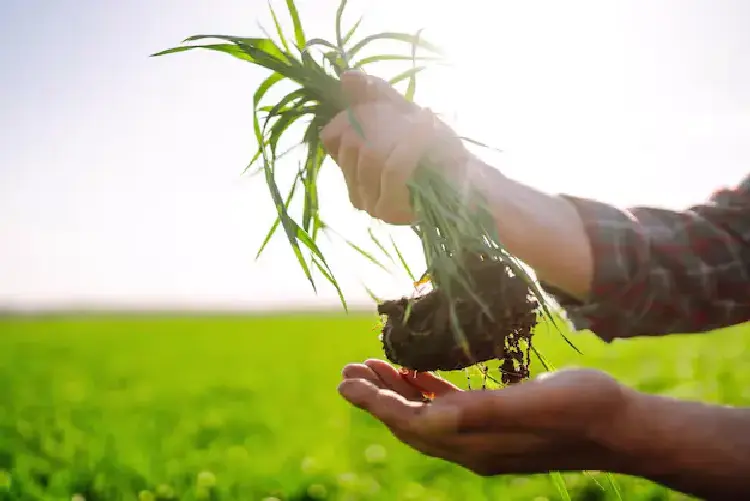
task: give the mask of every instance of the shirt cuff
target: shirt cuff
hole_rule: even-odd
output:
[[[562,196],[573,205],[581,218],[590,243],[594,262],[593,280],[588,300],[583,302],[552,286],[542,283],[542,287],[552,296],[565,311],[568,321],[576,331],[589,330],[605,342],[610,342],[617,338],[632,337],[639,294],[636,286],[638,271],[648,248],[641,233],[637,231],[637,223],[629,212],[595,201],[566,195]]]

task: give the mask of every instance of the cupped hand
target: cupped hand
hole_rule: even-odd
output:
[[[342,91],[348,96],[351,108],[340,113],[321,129],[321,139],[326,150],[342,170],[349,192],[350,199],[355,208],[368,212],[371,216],[392,224],[409,224],[414,221],[407,184],[417,166],[424,160],[428,165],[442,170],[458,184],[470,185],[468,167],[471,156],[460,138],[428,109],[421,108],[408,101],[384,80],[358,71],[348,71],[341,76]],[[361,129],[352,124],[352,115]]]
[[[537,473],[568,470],[610,470],[622,460],[613,453],[612,441],[626,413],[631,392],[605,373],[592,370],[567,370],[546,374],[524,383],[498,390],[463,391],[447,381],[429,373],[406,374],[381,360],[369,360],[361,364],[353,364],[345,366],[339,392],[346,400],[377,418],[401,441],[427,455],[441,458],[460,465],[482,475]],[[431,403],[424,398],[425,393],[434,396]]]

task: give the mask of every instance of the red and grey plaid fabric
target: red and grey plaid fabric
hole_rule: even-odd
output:
[[[698,333],[750,321],[750,176],[737,187],[718,191],[706,203],[681,211],[642,207],[621,210],[599,202],[573,197],[567,197],[576,207],[583,220],[594,251],[595,269],[590,299],[584,304],[549,286],[544,287],[563,305],[576,329],[589,329],[605,341],[626,337],[663,335],[677,333]]]

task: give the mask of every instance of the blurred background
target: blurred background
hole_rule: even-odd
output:
[[[200,33],[262,36],[261,26],[274,31],[266,0],[132,0],[128,2],[5,0],[0,5],[0,224],[0,321],[0,499],[415,499],[564,499],[548,476],[482,480],[441,461],[423,458],[399,443],[374,422],[339,399],[335,390],[344,363],[382,356],[374,305],[363,284],[382,297],[398,297],[411,291],[407,276],[382,272],[340,241],[325,243],[323,249],[353,310],[345,315],[335,290],[320,278],[317,293],[309,286],[282,233],[275,237],[258,260],[254,257],[276,215],[263,178],[241,174],[256,149],[252,126],[252,94],[267,72],[219,53],[195,51],[158,58],[148,56]],[[445,48],[454,66],[423,73],[418,80],[417,101],[444,114],[461,134],[490,143],[504,153],[480,152],[499,170],[540,189],[593,198],[619,206],[646,205],[679,208],[703,201],[717,188],[739,182],[750,163],[750,5],[740,0],[459,2],[349,0],[345,26],[364,16],[358,37],[374,32],[426,30],[423,36]],[[574,334],[580,357],[543,325],[537,338],[554,364],[602,367],[640,390],[731,404],[749,403],[750,372],[732,363],[750,347],[750,335],[744,325],[710,335],[630,340],[605,346],[587,332]],[[365,229],[374,222],[351,207],[338,168],[328,162],[320,179],[323,218],[341,234],[372,251]],[[334,38],[335,0],[297,1],[307,37]],[[605,477],[592,473],[564,477],[573,499],[618,499]],[[642,480],[616,477],[623,499],[685,499]],[[416,236],[393,230],[414,271],[424,268]],[[287,32],[291,29],[284,1],[272,0]],[[299,158],[289,157],[278,164],[294,167]]]

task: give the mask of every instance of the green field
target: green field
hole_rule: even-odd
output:
[[[340,316],[322,314],[286,317],[133,317],[7,318],[0,320],[0,499],[71,499],[75,493],[87,500],[151,499],[292,500],[315,499],[368,500],[562,500],[549,476],[484,479],[440,460],[425,458],[400,444],[366,414],[347,405],[335,392],[343,364],[381,355],[375,316]],[[750,329],[740,327],[713,334],[618,342],[608,346],[587,334],[574,337],[585,356],[578,356],[552,332],[540,331],[537,343],[557,366],[575,365],[604,368],[624,382],[646,391],[732,404],[750,404],[750,371],[745,360],[750,348]],[[616,499],[603,474],[564,475],[572,499]],[[623,500],[686,499],[645,481],[616,476]],[[465,386],[465,377],[458,373],[457,381]]]

